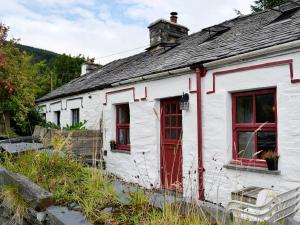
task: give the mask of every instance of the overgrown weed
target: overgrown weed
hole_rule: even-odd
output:
[[[21,224],[23,220],[28,214],[28,209],[29,207],[25,200],[23,199],[18,190],[17,187],[10,185],[6,185],[8,186],[3,186],[0,191],[0,199],[2,200],[2,204],[10,210],[13,215],[11,219],[11,223],[14,224]]]

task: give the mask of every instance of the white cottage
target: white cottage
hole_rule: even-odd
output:
[[[99,129],[101,120],[103,124],[103,151],[107,153],[105,159],[108,171],[130,182],[138,183],[147,188],[161,188],[180,191],[186,197],[218,203],[225,206],[230,199],[231,192],[244,187],[255,186],[287,190],[300,185],[300,4],[291,2],[271,10],[238,17],[214,26],[203,29],[199,32],[189,35],[187,28],[177,23],[177,14],[172,12],[170,21],[161,19],[149,25],[150,35],[150,47],[139,54],[112,62],[97,70],[85,74],[41,98],[37,102],[46,114],[47,120],[64,125],[84,120],[88,120],[87,129]],[[280,155],[278,170],[270,172],[266,167],[266,163],[261,154],[270,150],[276,152]]]

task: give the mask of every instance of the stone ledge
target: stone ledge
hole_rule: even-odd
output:
[[[280,175],[281,173],[281,171],[280,170],[274,171],[269,170],[265,168],[254,167],[246,166],[237,165],[231,164],[227,164],[223,166],[223,167],[227,169],[243,171],[250,172],[265,174],[276,175]]]
[[[16,173],[11,172],[2,167],[0,167],[0,187],[2,186],[9,185],[13,185],[17,187],[21,195],[27,203],[29,203],[31,208],[32,208],[37,211],[43,211],[54,203],[53,194],[43,189],[36,184],[32,182],[26,177]]]

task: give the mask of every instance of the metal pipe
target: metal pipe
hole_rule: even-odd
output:
[[[198,180],[199,188],[198,186],[199,199],[203,201],[205,200],[203,182],[203,174],[204,170],[203,168],[202,141],[202,92],[201,77],[204,77],[206,73],[206,69],[202,66],[201,67],[200,65],[196,67],[196,71],[197,91],[197,126],[198,146]]]

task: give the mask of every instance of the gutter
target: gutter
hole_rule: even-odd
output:
[[[168,71],[156,73],[143,76],[135,78],[133,78],[118,82],[111,84],[111,86],[115,87],[121,85],[133,83],[142,81],[147,80],[154,79],[158,79],[164,77],[172,76],[178,74],[191,71],[190,66],[178,69]]]
[[[203,66],[208,69],[211,69],[237,62],[245,60],[257,58],[258,56],[262,56],[270,54],[274,54],[279,52],[293,49],[298,48],[300,47],[300,40],[295,40],[297,41],[294,41],[282,44],[278,44],[278,45],[250,52],[222,59],[213,61],[212,62],[204,63]]]

